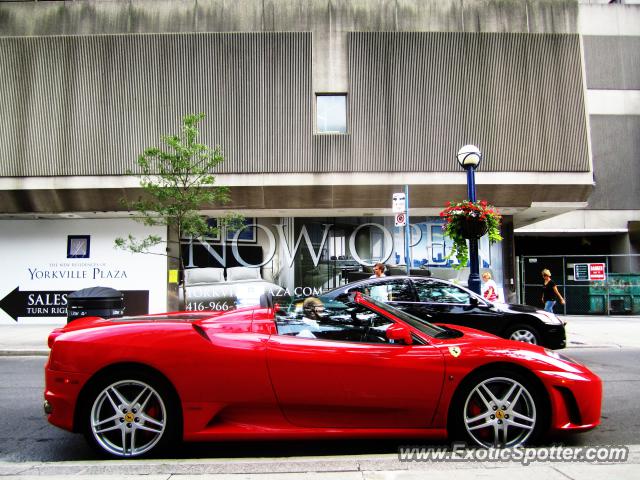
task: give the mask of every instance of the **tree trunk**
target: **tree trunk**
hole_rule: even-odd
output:
[[[177,270],[180,275],[180,268],[181,258],[179,255],[180,248],[177,242],[179,238],[178,233],[175,228],[167,227],[167,252],[168,256],[167,261],[167,270]],[[172,311],[181,310],[183,306],[179,296],[180,288],[179,283],[167,283],[167,311]]]

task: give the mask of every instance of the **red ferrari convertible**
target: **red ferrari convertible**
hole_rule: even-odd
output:
[[[586,431],[599,425],[602,393],[600,379],[584,366],[550,350],[458,326],[437,326],[360,294],[347,303],[312,298],[283,307],[256,307],[227,312],[178,313],[114,319],[84,318],[53,331],[49,338],[50,354],[46,368],[45,410],[51,423],[69,431],[82,432],[98,450],[111,457],[137,457],[155,453],[175,441],[188,441],[386,437],[435,439],[460,438],[481,446],[512,447],[532,442],[551,431]]]

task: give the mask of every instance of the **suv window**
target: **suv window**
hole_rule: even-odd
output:
[[[464,290],[456,286],[439,282],[427,281],[415,281],[414,284],[420,302],[441,303],[470,304],[470,294]]]
[[[346,299],[348,295],[358,292],[382,302],[397,301],[414,301],[414,296],[410,282],[406,279],[387,279],[384,278],[355,286],[337,298],[342,299]]]

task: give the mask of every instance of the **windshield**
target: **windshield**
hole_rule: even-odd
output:
[[[389,305],[369,297],[363,296],[367,301],[375,305],[382,310],[401,319],[402,320],[418,330],[432,337],[436,337],[441,336],[446,330],[428,322]]]
[[[322,305],[322,313],[323,317],[320,323],[325,324],[330,324],[334,327],[338,325],[344,326],[351,323],[353,315],[362,310],[376,314],[380,317],[378,321],[384,323],[384,328],[381,324],[375,327],[379,329],[384,329],[393,322],[393,320],[383,321],[389,315],[395,316],[426,335],[433,337],[441,338],[449,331],[393,307],[363,295],[367,301],[379,308],[382,313],[375,312],[367,305],[356,305],[353,295],[340,300],[322,295],[315,299]],[[284,326],[299,323],[305,315],[303,305],[306,298],[282,298],[277,302],[276,317],[276,322],[279,332],[285,330]],[[350,326],[351,330],[358,328],[362,322],[362,317],[354,325]]]

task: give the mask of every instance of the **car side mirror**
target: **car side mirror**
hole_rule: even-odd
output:
[[[397,323],[389,326],[386,330],[386,337],[388,340],[399,341],[403,341],[405,345],[409,345],[413,344],[413,341],[410,330],[406,327]]]
[[[474,297],[475,296],[470,296],[470,300],[469,301],[470,305],[475,307],[479,305],[479,301],[478,298]]]

